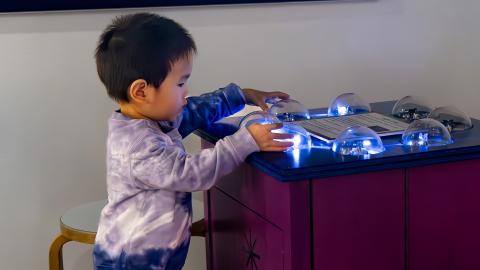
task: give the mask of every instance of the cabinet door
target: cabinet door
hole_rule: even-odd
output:
[[[210,231],[211,265],[212,269],[217,270],[279,270],[284,269],[284,246],[283,234],[281,230],[239,203],[216,188],[210,189]]]
[[[469,270],[480,269],[480,160],[475,160],[466,161],[443,164],[407,169],[408,191],[408,262],[410,270]]]
[[[404,169],[389,171],[343,176],[314,180],[312,181],[314,270],[403,270],[405,258],[405,220],[405,201],[404,197],[405,183]]]

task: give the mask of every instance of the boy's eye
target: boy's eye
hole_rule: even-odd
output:
[[[181,83],[177,85],[180,87],[183,87],[185,83]]]

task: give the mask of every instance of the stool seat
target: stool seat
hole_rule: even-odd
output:
[[[71,209],[66,212],[60,219],[60,226],[62,235],[67,237],[74,241],[90,244],[94,243],[101,211],[107,203],[107,199],[99,201],[87,203]]]
[[[84,204],[68,210],[60,219],[60,229],[61,233],[52,243],[50,247],[49,258],[49,264],[50,270],[63,270],[62,246],[69,241],[74,241],[89,244],[94,244],[101,211],[102,211],[108,200],[102,200]]]

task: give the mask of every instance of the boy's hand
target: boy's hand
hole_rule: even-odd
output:
[[[272,124],[260,124],[256,123],[247,127],[248,131],[249,131],[259,147],[261,151],[286,151],[289,147],[293,146],[293,142],[287,141],[278,141],[275,139],[289,139],[293,138],[293,134],[277,133],[273,133],[270,131],[281,128],[284,126],[280,123]]]
[[[265,111],[269,109],[265,101],[268,98],[273,98],[277,97],[281,99],[288,99],[289,95],[285,93],[278,91],[270,92],[266,92],[253,89],[245,88],[246,89],[242,89],[242,91],[246,99],[247,104],[252,105],[256,105],[260,107],[260,108]]]

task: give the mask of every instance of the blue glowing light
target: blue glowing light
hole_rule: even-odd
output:
[[[379,136],[372,130],[366,127],[360,126],[355,126],[346,129],[341,133],[333,143],[332,147],[332,151],[341,155],[360,156],[379,154],[385,151],[385,148]]]
[[[283,123],[283,127],[279,129],[273,130],[272,129],[272,133],[283,133],[292,134],[293,136],[292,138],[288,139],[275,139],[278,141],[285,141],[292,142],[293,146],[289,148],[289,150],[300,149],[310,149],[312,145],[312,142],[310,136],[306,130],[300,126],[289,123]]]
[[[438,146],[447,145],[453,143],[451,136],[447,128],[443,124],[436,120],[427,118],[413,121],[406,130],[402,136],[402,143],[407,146],[414,147],[424,147],[425,149],[431,146]]]
[[[337,107],[338,115],[344,116],[342,115],[347,115],[348,113],[348,106],[339,106]]]

